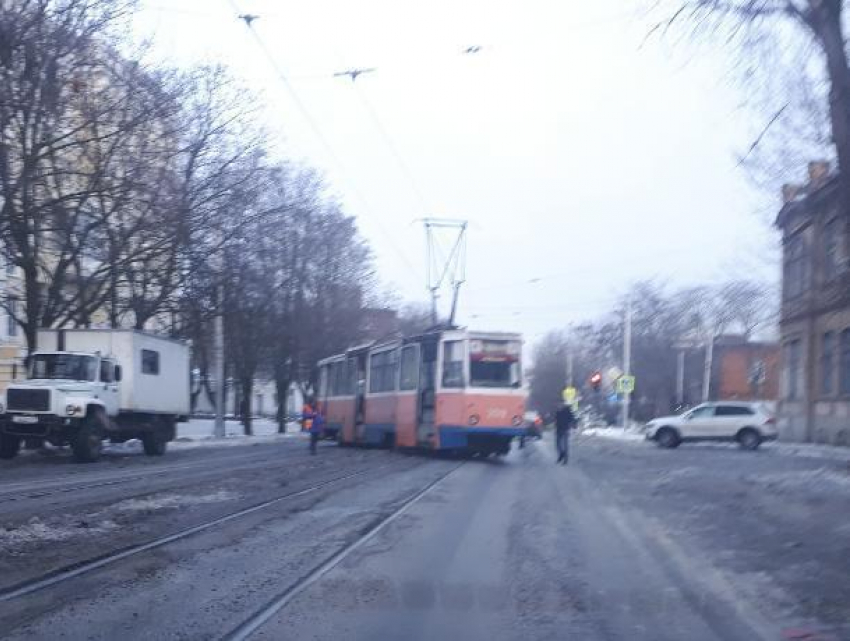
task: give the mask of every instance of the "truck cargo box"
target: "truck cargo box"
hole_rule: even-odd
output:
[[[122,380],[120,384],[120,412],[159,413],[177,415],[188,415],[190,404],[190,356],[188,344],[182,341],[135,330],[123,329],[70,329],[66,330],[40,330],[38,334],[38,350],[43,352],[60,351],[94,353],[99,351],[101,355],[115,357],[122,369]]]

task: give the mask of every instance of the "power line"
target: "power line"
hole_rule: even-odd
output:
[[[407,257],[394,242],[392,236],[374,214],[364,196],[350,178],[346,178],[347,172],[344,165],[334,150],[285,74],[264,42],[253,26],[253,22],[259,18],[258,16],[243,14],[236,4],[235,0],[227,0],[231,7],[245,24],[260,49],[283,84],[291,98],[334,164],[347,183],[380,230],[390,241],[391,246],[408,269],[419,279],[419,273]]]
[[[365,93],[354,83],[352,83],[354,90],[365,107],[372,120],[375,127],[383,139],[385,143],[395,160],[400,170],[404,174],[421,205],[426,212],[430,212],[430,207],[410,169],[398,150],[398,149],[371,103],[366,97]]]

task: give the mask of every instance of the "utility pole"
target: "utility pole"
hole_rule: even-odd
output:
[[[573,368],[573,356],[572,351],[568,351],[567,358],[567,384],[570,388],[574,386]]]
[[[630,376],[631,358],[632,312],[632,304],[631,295],[629,295],[626,307],[624,329],[624,347],[623,364],[624,376]],[[630,392],[624,392],[622,408],[622,426],[625,431],[628,425],[630,398]]]
[[[215,410],[214,437],[218,439],[224,438],[226,434],[224,417],[225,407],[225,379],[224,336],[223,319],[224,291],[223,284],[219,283],[217,287],[217,295],[218,309],[214,321],[214,350],[215,404]]]
[[[709,338],[705,348],[706,352],[704,363],[702,398],[702,402],[707,402],[710,397],[710,391],[711,375],[713,363],[714,341],[714,335],[712,334]]]
[[[684,403],[684,380],[685,358],[685,348],[680,346],[677,356],[677,369],[676,392],[677,403],[680,408]]]

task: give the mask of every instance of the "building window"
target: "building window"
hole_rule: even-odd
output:
[[[160,357],[159,352],[153,350],[143,349],[141,351],[141,370],[142,374],[157,375],[160,373]]]
[[[840,337],[840,388],[841,394],[847,395],[850,394],[850,328],[842,331]]]
[[[840,254],[839,256],[841,235],[839,232],[839,222],[837,218],[832,218],[824,227],[824,279],[827,281],[834,279],[839,273],[840,261]]]
[[[785,398],[788,400],[798,400],[800,389],[800,355],[801,344],[799,340],[793,340],[785,344],[785,373],[786,391]]]
[[[788,299],[797,297],[803,294],[806,288],[807,270],[806,271],[805,250],[802,236],[798,235],[789,239],[786,245],[785,280],[785,297]]]
[[[827,332],[822,335],[821,344],[821,395],[831,395],[834,390],[834,375],[835,353],[835,336],[834,332]]]
[[[16,316],[18,307],[18,301],[12,297],[7,300],[7,322],[6,333],[9,338],[18,336],[18,324],[16,320]]]

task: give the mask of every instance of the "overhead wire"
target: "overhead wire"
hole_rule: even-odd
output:
[[[352,190],[377,227],[390,241],[390,245],[408,269],[419,278],[419,272],[396,244],[391,234],[374,214],[365,197],[356,185],[347,175],[347,169],[321,130],[318,124],[296,91],[283,70],[259,34],[252,25],[253,20],[246,20],[234,0],[227,0],[232,9],[248,29],[262,53],[269,63],[304,119],[310,127],[315,137],[321,144],[343,178]]]

